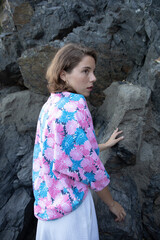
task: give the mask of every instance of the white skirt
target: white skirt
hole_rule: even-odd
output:
[[[37,240],[99,240],[98,228],[96,214],[93,199],[90,191],[89,191],[86,198],[82,203],[76,210],[65,216],[59,219],[51,221],[46,221],[38,220],[36,239]]]

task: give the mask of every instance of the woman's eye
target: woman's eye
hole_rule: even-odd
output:
[[[89,72],[88,68],[87,70],[86,68],[84,71],[85,74],[88,74]]]

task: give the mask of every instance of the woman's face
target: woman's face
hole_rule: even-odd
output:
[[[64,71],[63,70],[60,76],[62,80],[66,81],[69,86],[72,87],[75,92],[83,95],[86,97],[88,97],[93,88],[93,85],[96,80],[96,78],[94,74],[95,66],[95,61],[93,57],[89,56],[84,56],[82,60],[79,63],[71,72],[72,73],[68,73]]]

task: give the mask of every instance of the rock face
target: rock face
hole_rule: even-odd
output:
[[[160,174],[157,174],[151,178],[151,181],[148,188],[145,192],[145,196],[146,202],[144,201],[142,209],[143,217],[143,222],[145,227],[144,234],[145,238],[148,239],[159,239],[160,237],[159,227],[160,223],[159,215],[160,213],[160,188],[159,184],[160,178]]]
[[[37,94],[29,91],[30,90],[11,92],[8,88],[7,95],[4,90],[0,92],[3,96],[1,100],[0,112],[1,120],[0,133],[1,153],[0,157],[1,161],[0,168],[0,208],[0,239],[17,239],[21,236],[21,240],[26,234],[30,222],[33,222],[33,207],[32,184],[32,159],[33,147],[36,124],[40,109],[46,98],[46,97]]]
[[[24,81],[25,86],[31,90],[35,92],[40,93],[46,95],[48,94],[47,83],[45,80],[45,76],[46,70],[49,64],[53,58],[57,50],[57,49],[50,45],[46,45],[46,46],[34,48],[26,50],[18,60],[19,65]]]
[[[98,59],[96,71],[97,79],[94,90],[88,100],[95,126],[98,142],[102,142],[107,140],[115,128],[122,129],[125,138],[114,147],[101,153],[101,159],[111,177],[110,189],[114,198],[123,205],[127,213],[126,222],[118,224],[114,222],[114,217],[99,199],[95,198],[97,214],[101,240],[113,239],[156,240],[160,239],[160,207],[160,191],[159,187],[160,175],[160,107],[160,59],[160,24],[159,17],[160,1],[156,0],[149,1],[127,0],[97,0],[80,1],[68,0],[64,1],[60,0],[50,1],[34,0],[2,0],[0,4],[0,120],[0,205],[0,239],[23,240],[29,240],[34,239],[36,222],[33,216],[33,200],[31,176],[33,147],[37,120],[39,112],[48,95],[47,84],[45,78],[46,68],[58,49],[66,43],[71,42],[81,43],[96,49],[98,55]],[[34,226],[30,232],[31,225]]]
[[[112,180],[109,188],[111,193],[116,201],[120,201],[118,202],[124,207],[127,214],[125,221],[116,225],[115,224],[114,216],[113,215],[109,210],[105,204],[99,199],[96,205],[98,223],[99,225],[100,238],[101,240],[110,239],[112,240],[117,239],[117,240],[124,239],[142,239],[143,234],[142,233],[141,210],[138,198],[137,188],[133,180],[128,176],[122,176],[124,175],[119,176],[114,174],[112,175],[111,176]]]
[[[111,149],[110,157],[105,155],[109,152],[102,152],[102,160],[105,164],[105,160],[108,159],[107,164],[108,168],[107,169],[112,167],[112,164],[114,164],[114,170],[117,161],[117,168],[119,165],[135,165],[141,142],[143,132],[143,128],[145,123],[146,107],[148,103],[150,96],[150,90],[146,88],[135,85],[125,82],[120,83],[116,82],[117,83],[112,83],[110,87],[105,90],[106,98],[102,106],[99,108],[97,120],[100,124],[103,122],[103,128],[100,127],[98,135],[102,142],[106,142],[107,133],[112,133],[118,126],[124,133],[124,140]]]

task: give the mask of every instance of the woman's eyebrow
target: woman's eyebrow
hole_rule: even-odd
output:
[[[85,69],[92,70],[92,67],[88,66],[83,66],[82,69]],[[94,67],[93,72],[95,69]]]
[[[90,69],[92,68],[88,66],[83,66],[83,68]]]

